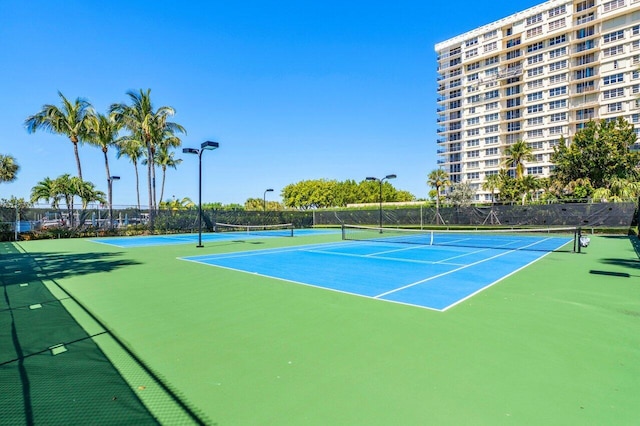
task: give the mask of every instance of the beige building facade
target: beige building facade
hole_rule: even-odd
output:
[[[534,160],[525,164],[527,175],[548,176],[553,169],[551,155],[562,136],[569,144],[574,134],[590,120],[624,118],[634,125],[640,138],[640,0],[596,0],[578,1],[552,0],[437,44],[435,48],[438,56],[438,165],[449,173],[451,182],[468,182],[475,191],[475,202],[491,201],[491,194],[481,188],[486,177],[497,173],[504,164],[506,147],[518,140],[524,140],[533,150]]]

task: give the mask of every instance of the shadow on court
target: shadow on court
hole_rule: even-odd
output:
[[[85,275],[95,272],[112,270],[136,263],[114,259],[115,254],[93,253],[76,254],[58,253],[35,253],[27,256],[11,243],[0,244],[0,353],[0,381],[4,391],[0,393],[0,404],[3,408],[1,424],[154,424],[158,423],[124,379],[93,340],[107,331],[98,331],[91,335],[71,316],[64,305],[71,301],[54,297],[44,282],[72,275]]]

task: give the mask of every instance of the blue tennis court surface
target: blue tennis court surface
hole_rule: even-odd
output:
[[[372,241],[344,241],[339,243],[308,245],[281,249],[273,249],[188,257],[184,260],[270,277],[345,293],[442,311],[449,308],[546,255],[548,251],[443,246],[389,243]],[[542,238],[547,246],[553,241],[551,250],[558,249],[571,241],[568,237]]]
[[[95,238],[90,240],[94,242],[124,248],[128,248],[154,246],[184,244],[197,244],[198,240],[198,233],[189,233],[187,234],[170,234],[145,236],[115,237]],[[218,242],[277,237],[282,237],[282,231],[260,231],[255,233],[237,232],[202,233],[202,242]],[[330,230],[296,229],[293,236],[299,236],[311,234],[316,235],[322,233],[339,233],[339,231]]]

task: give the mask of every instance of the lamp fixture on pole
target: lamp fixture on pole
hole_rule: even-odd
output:
[[[391,179],[395,179],[397,176],[394,174],[390,174],[381,179],[374,177],[366,177],[366,181],[377,181],[379,184],[379,223],[380,233],[382,233],[383,222],[382,195],[383,181]]]
[[[203,247],[202,242],[202,155],[205,150],[213,150],[219,148],[219,142],[206,141],[201,144],[201,149],[191,148],[183,148],[183,153],[192,154],[197,154],[199,158],[199,178],[198,215],[198,244],[196,247],[200,248]]]

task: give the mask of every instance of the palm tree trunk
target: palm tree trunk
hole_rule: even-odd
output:
[[[137,167],[137,163],[135,160],[133,163],[134,165],[136,181],[137,202],[138,211],[139,210],[141,210],[140,199],[139,180],[139,175]]]
[[[165,181],[166,173],[166,166],[163,166],[162,169],[162,180],[160,198],[160,202],[162,202],[164,194]]]
[[[150,229],[153,230],[154,220],[155,219],[154,214],[153,202],[152,183],[152,173],[153,163],[151,147],[149,143],[147,145],[147,164],[148,186],[149,210]]]
[[[72,139],[72,142],[74,147],[74,151],[78,172],[78,177],[82,180],[83,180],[82,176],[81,165],[79,155],[78,145],[78,141],[73,141]]]

